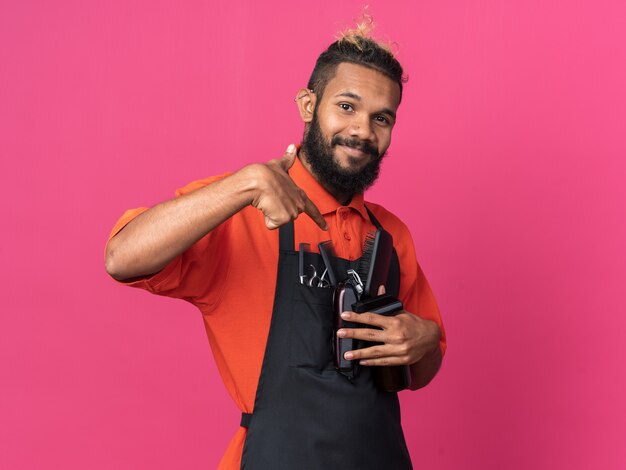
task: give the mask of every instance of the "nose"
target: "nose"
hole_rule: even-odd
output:
[[[355,116],[353,121],[349,129],[349,133],[351,137],[356,137],[361,140],[372,141],[374,140],[374,134],[372,126],[372,123],[368,115],[360,114]]]

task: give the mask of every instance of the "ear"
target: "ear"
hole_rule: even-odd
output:
[[[295,100],[297,105],[300,113],[301,118],[303,122],[308,123],[312,121],[316,100],[317,98],[314,92],[309,89],[303,88],[298,91]]]

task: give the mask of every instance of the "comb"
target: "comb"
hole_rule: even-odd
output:
[[[318,248],[324,262],[325,266],[327,270],[329,281],[331,287],[337,287],[337,278],[334,271],[332,263],[332,259],[335,255],[334,247],[333,246],[332,241],[328,240],[318,244]]]

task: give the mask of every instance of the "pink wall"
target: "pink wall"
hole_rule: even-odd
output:
[[[140,469],[214,468],[239,420],[217,376],[199,315],[189,305],[117,286],[103,272],[102,253],[108,230],[125,208],[156,203],[190,180],[281,155],[287,144],[299,140],[302,130],[292,99],[297,88],[304,85],[317,54],[359,9],[360,1],[280,2],[31,1],[0,3],[0,145],[2,326],[0,332],[0,467],[8,469]],[[625,375],[626,285],[624,194],[626,143],[626,9],[620,1],[416,1],[388,2],[369,0],[381,33],[397,41],[409,78],[393,144],[379,185],[369,195],[404,217],[413,232],[419,258],[439,298],[449,337],[449,350],[439,377],[427,390],[402,394],[406,435],[417,469],[626,469],[626,379]]]

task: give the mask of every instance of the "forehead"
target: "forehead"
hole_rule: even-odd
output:
[[[396,110],[400,102],[400,88],[398,84],[384,74],[376,70],[360,65],[345,62],[338,65],[334,77],[328,82],[323,95],[323,100],[328,99],[332,99],[344,94],[349,93],[359,96],[363,101],[373,107],[388,108]]]

